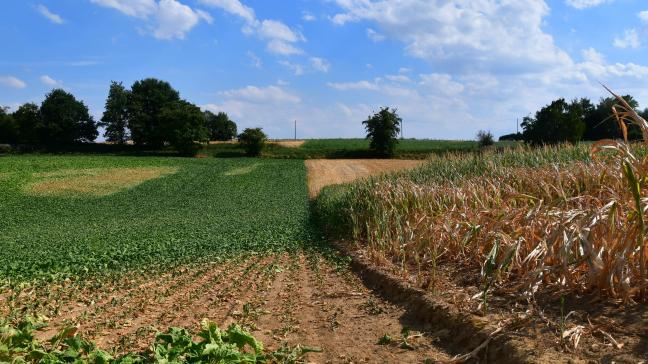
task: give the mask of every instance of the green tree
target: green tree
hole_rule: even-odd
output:
[[[38,130],[41,126],[40,110],[37,104],[31,103],[27,103],[22,105],[13,113],[13,117],[16,122],[18,129],[18,137],[20,143],[31,144],[39,144],[39,139]]]
[[[128,122],[128,115],[127,110],[129,95],[129,91],[124,87],[122,83],[113,81],[110,86],[109,93],[105,105],[105,110],[99,125],[105,128],[104,136],[107,141],[122,144],[126,142],[128,138],[127,130]]]
[[[90,115],[87,107],[82,101],[77,101],[73,95],[61,89],[55,89],[48,94],[40,107],[41,123],[38,129],[40,142],[44,145],[53,146],[57,146],[66,145],[78,142],[90,142],[95,140],[98,135],[96,123]]]
[[[0,107],[0,143],[13,144],[17,142],[18,138],[18,129],[15,121],[11,114],[8,112],[8,108],[4,107]]]
[[[159,127],[167,132],[164,139],[175,149],[181,153],[187,155],[195,155],[200,148],[200,143],[208,140],[208,135],[207,130],[204,125],[204,115],[200,108],[184,100],[180,100],[165,105],[159,113]]]
[[[215,114],[209,111],[205,111],[205,117],[206,125],[209,131],[209,139],[217,141],[225,141],[233,139],[237,136],[237,127],[236,123],[229,119],[228,115],[226,113],[222,112]]]
[[[260,155],[264,147],[267,140],[267,136],[262,130],[261,128],[246,128],[238,137],[239,142],[245,150],[248,156],[256,156]]]
[[[601,98],[597,106],[585,111],[585,120],[586,127],[583,139],[588,140],[615,139],[622,138],[622,134],[617,122],[612,116],[612,108],[617,102],[615,98],[610,97],[606,98]],[[641,138],[641,133],[638,127],[633,124],[628,126],[628,131],[630,139],[634,139]],[[632,108],[637,109],[639,105],[637,101],[630,95],[622,96]]]
[[[132,86],[127,105],[128,123],[132,140],[137,144],[150,146],[156,148],[161,148],[168,139],[167,135],[169,131],[161,127],[160,122],[160,114],[163,108],[166,106],[180,101],[179,92],[172,88],[168,82],[150,78],[135,82]]]
[[[395,109],[390,110],[390,107],[384,107],[377,113],[363,121],[367,134],[367,139],[370,139],[370,149],[375,153],[382,156],[391,156],[394,154],[396,146],[398,142],[397,137],[401,127],[402,120],[397,114]]]
[[[494,144],[494,139],[493,135],[490,131],[480,130],[477,134],[477,141],[480,148],[482,148],[490,146]]]
[[[570,103],[561,98],[544,107],[537,112],[534,117],[525,117],[522,123],[524,141],[534,145],[551,144],[555,144],[563,142],[570,142],[574,143],[580,140],[585,130],[584,113],[584,109],[588,104],[582,100],[575,100]]]

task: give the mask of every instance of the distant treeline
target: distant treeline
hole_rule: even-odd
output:
[[[623,137],[622,132],[617,122],[612,116],[612,108],[617,102],[613,97],[599,99],[599,103],[595,106],[587,97],[569,102],[562,98],[554,101],[537,111],[534,116],[525,117],[521,125],[524,132],[502,135],[499,140],[513,140],[524,141],[532,145],[553,144],[568,142],[577,142],[582,140],[591,141],[606,139],[618,139]],[[645,119],[648,119],[648,107],[640,112],[638,103],[630,94],[623,97],[634,110]],[[637,140],[642,138],[641,132],[635,124],[627,124],[629,140]]]
[[[129,90],[118,82],[112,82],[101,121],[96,122],[90,114],[86,105],[64,90],[56,89],[47,94],[40,106],[33,103],[26,103],[10,114],[7,108],[0,107],[0,143],[18,145],[26,145],[33,148],[60,149],[82,143],[92,142],[99,136],[98,127],[105,127],[104,137],[106,141],[117,144],[124,144],[130,141],[136,145],[154,149],[159,149],[169,146],[182,153],[189,154],[195,153],[203,142],[210,140],[229,140],[237,137],[237,125],[223,112],[216,114],[209,111],[203,111],[197,106],[181,98],[179,92],[172,88],[168,82],[150,78],[135,82]]]

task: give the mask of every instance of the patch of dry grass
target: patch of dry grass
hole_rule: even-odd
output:
[[[157,178],[177,172],[178,168],[174,167],[137,167],[139,168],[77,169],[70,169],[34,174],[36,181],[25,186],[25,193],[34,196],[59,196],[72,197],[95,196],[99,197],[110,195],[125,189],[132,188],[146,181]]]

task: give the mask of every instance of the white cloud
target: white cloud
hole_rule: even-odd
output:
[[[287,68],[296,76],[300,76],[304,74],[304,68],[302,65],[291,62],[284,60],[278,62],[278,63]]]
[[[270,39],[280,40],[292,43],[300,41],[304,41],[306,39],[301,34],[294,31],[288,27],[288,26],[281,22],[273,20],[263,20],[258,30],[259,35],[263,38]]]
[[[153,14],[157,11],[157,4],[155,0],[91,0],[91,2],[101,6],[115,9],[129,16],[140,18],[144,19]]]
[[[281,40],[271,40],[267,45],[267,50],[271,53],[288,56],[291,55],[296,55],[303,54],[302,50],[296,47],[291,44]]]
[[[258,69],[262,68],[263,64],[261,59],[254,53],[250,51],[248,51],[247,54],[248,58],[250,58],[253,67]]]
[[[370,28],[367,28],[366,31],[368,38],[374,42],[380,42],[385,40],[386,38],[385,36],[381,34]]]
[[[310,60],[311,67],[316,71],[322,72],[324,73],[328,73],[330,68],[330,63],[324,59],[317,57],[311,57]]]
[[[26,87],[27,85],[25,82],[13,76],[0,76],[0,85],[2,85],[13,88],[22,89]]]
[[[247,23],[252,24],[256,22],[256,16],[254,10],[251,8],[242,4],[239,0],[200,0],[200,2],[204,4],[213,6],[218,7],[229,13],[240,17],[244,19]]]
[[[367,90],[376,91],[379,89],[378,85],[374,82],[367,81],[363,79],[362,81],[352,82],[341,83],[337,83],[331,82],[327,83],[327,86],[334,89],[342,91],[355,90]]]
[[[213,19],[207,12],[200,10],[195,10],[188,6],[176,0],[160,0],[157,2],[154,0],[90,0],[94,3],[101,6],[115,9],[129,16],[147,20],[149,23],[149,32],[155,37],[159,39],[169,40],[174,39],[184,39],[187,33],[193,29],[198,24],[202,21],[212,24]]]
[[[640,42],[638,33],[636,29],[630,29],[625,31],[624,36],[621,38],[616,37],[614,40],[613,45],[618,48],[637,48],[640,46]]]
[[[464,85],[460,83],[453,80],[451,75],[447,74],[432,73],[430,74],[420,74],[420,80],[421,78],[420,84],[427,87],[433,88],[437,91],[442,94],[451,95],[455,95],[460,93],[464,91]]]
[[[577,9],[581,9],[593,7],[598,6],[602,4],[607,2],[611,2],[613,0],[565,0],[566,4]]]
[[[303,11],[302,14],[302,20],[306,21],[307,22],[311,22],[316,20],[316,17],[311,13],[307,11]]]
[[[305,37],[301,34],[280,21],[268,19],[264,20],[258,20],[253,9],[243,4],[238,0],[200,0],[202,3],[220,8],[227,12],[240,17],[244,19],[246,23],[242,30],[244,34],[249,35],[256,34],[262,39],[267,40],[267,45],[266,49],[271,53],[286,56],[302,54],[304,52],[293,44],[306,41]]]
[[[408,76],[401,74],[397,74],[399,75],[386,75],[385,77],[386,79],[394,82],[405,83],[411,82],[411,80]]]
[[[207,13],[200,11],[195,11],[190,7],[175,0],[160,0],[156,16],[156,24],[152,34],[159,39],[184,39],[187,33],[202,20],[211,23],[212,19]]]
[[[64,22],[63,18],[59,15],[52,12],[45,6],[41,4],[40,4],[36,6],[36,10],[42,15],[53,23],[58,24],[63,24]]]
[[[599,78],[608,77],[619,77],[648,78],[648,67],[639,65],[633,63],[621,64],[622,63],[609,64],[605,61],[605,57],[593,48],[588,49],[583,51],[584,62],[580,63],[578,67],[585,72]]]
[[[244,88],[220,92],[219,95],[223,96],[230,99],[236,99],[254,102],[268,102],[268,101],[276,103],[298,103],[302,101],[299,96],[290,93],[280,87],[276,86],[259,87],[255,86],[248,86]]]
[[[57,87],[61,86],[62,82],[58,81],[47,75],[42,75],[40,78],[40,80],[44,85],[52,87]]]
[[[644,11],[641,11],[639,14],[638,12],[638,16],[643,22],[648,23],[648,10]]]
[[[479,59],[479,66],[494,71],[517,72],[549,67],[566,66],[571,62],[570,56],[555,45],[552,37],[542,30],[543,19],[549,12],[549,8],[543,0],[522,0],[501,2],[465,0],[450,1],[442,0],[403,0],[396,2],[384,0],[375,1],[357,0],[335,0],[344,11],[332,17],[332,21],[339,25],[362,20],[375,22],[380,27],[380,33],[404,42],[408,54],[440,65],[447,64],[474,69],[475,60]],[[455,63],[457,59],[471,62]],[[502,69],[503,61],[506,61],[506,69]]]

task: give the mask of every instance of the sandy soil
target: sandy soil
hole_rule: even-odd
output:
[[[48,300],[41,303],[41,309],[57,304],[58,309],[46,313],[51,318],[49,330],[40,334],[41,339],[50,337],[65,325],[79,325],[79,333],[96,341],[101,348],[115,347],[121,350],[145,349],[151,342],[156,331],[171,326],[197,328],[201,319],[206,318],[224,327],[233,322],[241,324],[272,350],[284,344],[313,346],[321,348],[323,352],[308,354],[308,361],[315,363],[421,363],[427,360],[448,360],[450,356],[437,346],[435,335],[408,318],[404,310],[383,300],[368,289],[347,269],[340,270],[319,255],[285,254],[226,261],[222,263],[202,264],[155,276],[127,276],[96,289],[89,286],[76,291],[66,288],[56,290],[61,301]],[[400,348],[402,327],[410,327],[409,349]],[[385,333],[394,338],[394,343],[379,346],[378,341]]]
[[[330,185],[350,182],[357,179],[405,169],[415,168],[426,162],[421,160],[371,159],[327,159],[325,160],[309,160],[305,161],[308,171],[308,178],[309,190],[311,197],[316,196],[323,187]]]

